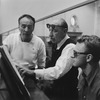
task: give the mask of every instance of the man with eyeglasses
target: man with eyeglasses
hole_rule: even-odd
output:
[[[68,26],[66,22],[63,18],[62,18],[55,20],[51,23],[53,24],[47,24],[47,28],[49,29],[50,34],[50,38],[52,42],[57,44],[57,48],[53,53],[49,68],[43,69],[39,69],[32,71],[34,77],[34,72],[36,76],[37,77],[42,80],[54,80],[54,82],[51,91],[47,90],[48,94],[48,95],[50,98],[50,100],[77,100],[78,91],[77,90],[77,82],[78,82],[77,78],[78,72],[77,68],[72,67],[73,61],[73,59],[71,57],[73,53],[73,50],[75,46],[75,43],[70,38],[67,33],[68,29]],[[27,74],[32,72],[27,71],[26,71],[23,69],[21,69],[22,74],[26,73]]]
[[[100,55],[100,38],[94,35],[89,36],[87,35],[83,35],[82,37],[77,40],[77,43],[74,50],[74,58],[73,56],[74,61],[73,66],[76,67],[80,67],[82,70],[82,72],[79,77],[78,89],[79,91],[79,100],[100,100],[100,69],[99,65]]]

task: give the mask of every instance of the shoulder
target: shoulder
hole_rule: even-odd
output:
[[[98,72],[95,77],[93,81],[94,85],[92,86],[94,86],[93,90],[94,92],[98,92],[100,96],[100,69],[98,69]]]
[[[66,48],[74,48],[75,46],[75,41],[73,39],[69,38],[68,38],[65,43],[66,43],[65,49]]]
[[[20,33],[13,33],[9,35],[3,40],[3,45],[5,43],[9,43],[11,41],[12,42],[17,39],[17,38],[19,34]]]
[[[70,43],[66,45],[64,49],[69,49],[67,48],[71,49],[75,48],[75,44],[74,43]]]
[[[13,38],[18,36],[20,33],[19,32],[17,33],[13,33],[8,35],[5,39],[9,38]]]

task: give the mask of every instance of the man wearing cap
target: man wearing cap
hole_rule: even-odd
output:
[[[66,22],[63,18],[60,18],[60,19],[53,21],[53,23],[51,24],[47,24],[47,26],[50,32],[50,38],[52,42],[57,44],[57,48],[56,49],[53,53],[53,54],[49,68],[43,69],[37,69],[32,72],[32,71],[25,70],[21,68],[20,67],[21,73],[22,74],[30,74],[30,73],[34,75],[35,72],[36,77],[42,80],[54,80],[53,87],[52,85],[52,90],[53,91],[49,92],[49,96],[51,100],[77,100],[77,78],[78,72],[77,68],[73,67],[72,68],[73,63],[72,56],[75,45],[73,41],[74,40],[71,40],[67,33],[68,29],[68,26]]]

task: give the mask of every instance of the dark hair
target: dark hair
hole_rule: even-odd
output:
[[[90,35],[84,35],[78,39],[77,42],[82,43],[84,43],[86,45],[87,49],[87,53],[91,53],[93,56],[93,60],[95,61],[99,61],[100,59],[100,38],[98,36],[94,35],[88,36]]]
[[[20,20],[25,17],[30,19],[34,22],[32,23],[35,24],[35,18],[30,15],[26,14],[22,15],[20,18],[19,16],[18,22],[20,25]]]

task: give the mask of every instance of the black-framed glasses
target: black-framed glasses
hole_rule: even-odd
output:
[[[74,58],[81,54],[86,55],[90,53],[84,52],[78,52],[74,50],[73,51]]]
[[[52,30],[56,28],[55,27],[67,28],[68,27],[58,25],[50,24],[46,24],[47,26],[47,28],[52,28]]]

